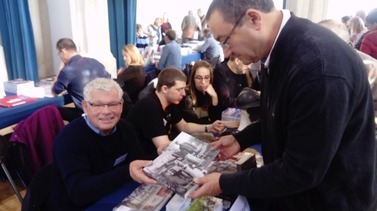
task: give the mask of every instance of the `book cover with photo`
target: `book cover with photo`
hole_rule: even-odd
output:
[[[119,204],[112,210],[117,211],[131,211],[138,210],[155,211],[159,211],[166,203],[170,199],[173,194],[173,191],[166,187],[160,185],[148,184],[143,184],[138,187],[128,196]]]
[[[200,140],[182,131],[153,162],[153,164],[143,169],[146,174],[158,181],[158,183],[170,188],[177,194],[181,196],[185,196],[198,187],[193,181],[193,178],[197,177],[201,177],[207,174],[207,168],[219,153],[219,150],[211,150],[211,145],[208,143]]]

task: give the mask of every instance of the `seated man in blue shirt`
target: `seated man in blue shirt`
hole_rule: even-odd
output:
[[[58,108],[64,120],[71,121],[79,116],[83,113],[81,105],[81,101],[83,100],[83,89],[86,84],[90,81],[96,78],[101,77],[106,78],[110,78],[111,76],[105,69],[104,65],[94,59],[80,56],[77,50],[75,43],[71,39],[67,38],[62,38],[57,42],[56,47],[58,51],[58,55],[64,65],[59,71],[57,78],[53,86],[52,91],[56,96],[66,90],[71,97],[76,108],[66,108],[68,107]]]
[[[170,67],[180,69],[182,69],[182,62],[181,49],[180,45],[176,42],[176,32],[173,30],[167,30],[165,33],[165,38],[164,36],[165,43],[167,43],[164,47],[162,51],[160,59],[158,63],[156,63],[156,67],[160,70],[165,69],[163,68]]]
[[[214,68],[216,65],[221,63],[223,58],[223,53],[222,48],[219,42],[215,40],[209,28],[205,28],[202,32],[202,36],[205,41],[204,44],[196,48],[195,50],[203,54],[204,54],[204,60],[208,61],[212,66]]]

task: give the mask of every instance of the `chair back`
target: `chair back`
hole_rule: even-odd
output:
[[[40,169],[35,175],[31,181],[29,185],[25,196],[22,204],[22,208],[21,211],[41,211],[46,210],[47,204],[51,189],[52,164],[48,164]]]
[[[43,166],[53,162],[53,156],[52,149],[54,140],[59,131],[64,127],[64,122],[56,106],[46,106],[36,111],[29,117],[19,122],[15,128],[10,140],[11,145],[10,152],[13,162],[16,163],[16,169],[21,176],[22,181],[27,185],[38,170]]]

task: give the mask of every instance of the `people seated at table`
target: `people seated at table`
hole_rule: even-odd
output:
[[[159,61],[156,63],[156,67],[160,70],[161,70],[168,67],[173,68],[181,69],[182,67],[182,62],[181,49],[180,45],[176,42],[176,33],[175,31],[170,29],[166,31],[164,39],[166,44],[163,48],[162,51]]]
[[[251,65],[244,65],[242,61],[238,58],[233,55],[231,55],[228,60],[223,62],[214,69],[214,79],[213,86],[215,89],[219,99],[219,104],[217,114],[217,119],[221,119],[221,112],[226,109],[230,107],[237,107],[236,103],[236,99],[238,95],[244,87],[253,87],[253,78],[250,71]]]
[[[60,94],[66,90],[72,99],[75,106],[74,108],[66,107],[58,107],[63,119],[67,121],[71,121],[76,118],[81,116],[83,112],[81,103],[83,99],[83,90],[85,85],[92,80],[99,77],[107,78],[111,78],[111,76],[105,69],[104,65],[99,62],[93,58],[83,57],[78,53],[77,48],[75,44],[72,39],[66,38],[62,38],[57,41],[56,47],[58,55],[62,62],[62,64],[60,68],[55,82],[52,88],[52,93],[56,95]]]
[[[186,75],[180,70],[173,68],[164,68],[158,76],[158,80],[156,90],[138,101],[134,106],[132,110],[127,117],[135,129],[146,153],[150,159],[155,159],[170,142],[176,134],[172,134],[173,127],[176,127],[178,131],[183,131],[188,133],[201,132],[210,132],[217,133],[223,130],[225,126],[221,121],[216,121],[211,124],[199,124],[186,122],[182,117],[177,106],[185,95],[186,79],[187,81]]]
[[[209,62],[212,66],[213,67],[215,67],[222,62],[224,56],[223,55],[222,47],[220,46],[219,42],[215,40],[211,33],[209,28],[204,28],[201,33],[202,37],[205,41],[204,44],[194,49],[195,50],[203,54],[203,60],[205,60]]]
[[[192,68],[186,89],[186,95],[179,104],[179,109],[183,118],[187,122],[191,122],[201,124],[209,124],[217,120],[215,115],[216,109],[215,109],[218,104],[218,98],[217,94],[212,85],[213,81],[213,70],[210,64],[206,61],[196,61]]]
[[[99,78],[88,83],[84,89],[84,98],[82,105],[85,114],[81,117],[69,123],[58,135],[55,140],[53,148],[53,158],[54,156],[51,189],[51,193],[48,202],[48,206],[49,210],[83,210],[93,203],[123,186],[131,180],[129,169],[129,163],[134,160],[139,159],[143,159],[143,151],[134,129],[128,122],[120,118],[122,110],[122,89],[113,79]],[[139,160],[133,163],[138,167]]]
[[[118,82],[124,92],[127,92],[131,99],[134,104],[138,99],[138,95],[141,90],[146,86],[145,82],[146,74],[144,70],[145,66],[144,60],[135,45],[131,44],[126,44],[122,49],[123,58],[126,65],[127,66],[119,69],[116,81]]]

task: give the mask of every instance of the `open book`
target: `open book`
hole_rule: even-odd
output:
[[[193,178],[197,177],[201,177],[207,174],[207,168],[217,155],[220,150],[211,150],[211,145],[208,143],[197,139],[187,133],[181,132],[158,157],[154,160],[152,165],[144,168],[144,172],[149,176],[157,180],[159,184],[169,187],[178,195],[186,197],[191,192],[195,190],[198,186],[193,182]]]

